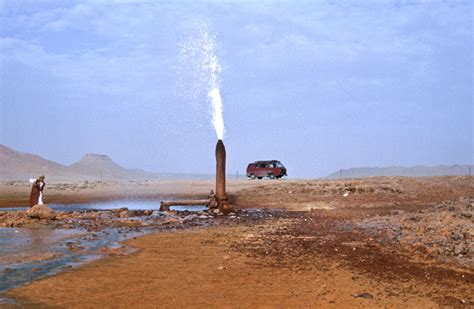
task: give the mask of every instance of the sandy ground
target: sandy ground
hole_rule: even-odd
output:
[[[246,229],[235,228],[170,234],[164,233],[146,236],[126,243],[140,249],[139,253],[123,257],[112,257],[86,266],[80,269],[47,279],[13,292],[12,296],[26,296],[33,301],[29,305],[52,305],[63,307],[118,307],[122,308],[141,307],[197,307],[201,308],[218,307],[273,307],[324,306],[337,308],[351,306],[367,306],[382,307],[388,303],[395,307],[402,307],[408,305],[415,307],[428,307],[437,305],[428,297],[411,293],[399,296],[405,289],[417,284],[417,280],[408,280],[401,285],[381,286],[376,280],[362,274],[342,268],[339,261],[326,258],[313,259],[311,268],[289,267],[277,267],[269,263],[265,266],[265,258],[249,257],[231,249],[233,242],[240,237],[246,237],[250,231]],[[360,294],[370,292],[370,296],[355,298],[351,294]]]
[[[83,182],[61,183],[47,183],[44,194],[44,203],[68,204],[123,199],[137,199],[156,200],[165,199],[169,197],[184,197],[203,198],[208,196],[210,192],[215,186],[215,180],[169,180],[133,181],[109,182]],[[0,182],[0,208],[5,207],[28,206],[28,203],[31,186],[28,182]],[[264,185],[269,181],[228,180],[227,188],[229,193],[235,192],[242,189]]]
[[[249,308],[321,307],[328,308],[362,307],[419,308],[453,307],[474,308],[474,267],[472,263],[474,231],[474,179],[469,177],[398,178],[384,177],[361,180],[319,181],[245,181],[229,184],[230,197],[236,208],[281,208],[285,211],[245,219],[239,224],[182,231],[156,233],[127,241],[125,245],[137,248],[137,252],[127,255],[113,255],[80,268],[67,271],[9,291],[7,295],[16,298],[20,307],[165,307],[206,308],[210,307]],[[138,196],[158,196],[164,192],[151,184],[146,186],[131,184]],[[190,181],[192,193],[205,194],[208,182]],[[101,189],[105,196],[95,193],[100,198],[110,198],[115,194],[113,189]],[[168,194],[187,194],[185,185],[175,192],[170,183]],[[94,189],[75,189],[77,197],[89,195]],[[18,200],[20,193],[11,194],[10,201]],[[1,185],[0,192],[4,192],[6,185]]]

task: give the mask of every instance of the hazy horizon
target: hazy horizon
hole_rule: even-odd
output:
[[[267,159],[280,159],[294,178],[322,177],[340,169],[362,167],[470,164],[474,163],[473,140],[473,72],[472,3],[468,1],[347,1],[343,3],[330,1],[260,1],[184,1],[177,3],[158,1],[46,1],[0,1],[1,101],[0,143],[19,151],[32,153],[65,165],[78,161],[87,153],[105,154],[124,167],[164,173],[211,174],[215,169],[214,151],[217,138],[212,126],[206,91],[196,79],[195,62],[183,58],[183,42],[199,39],[203,28],[215,39],[215,53],[221,66],[220,89],[222,96],[227,154],[227,172],[243,174],[249,162]]]

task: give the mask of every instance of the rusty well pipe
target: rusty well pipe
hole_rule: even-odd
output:
[[[220,138],[216,145],[215,155],[216,157],[216,195],[218,200],[226,198],[226,183],[225,174],[226,156],[226,152],[225,147],[223,142]]]
[[[219,139],[216,145],[216,149],[215,153],[216,157],[216,190],[215,199],[217,203],[219,210],[224,214],[228,214],[233,210],[230,206],[228,197],[226,193],[226,181],[225,177],[226,153],[225,147],[222,140]]]

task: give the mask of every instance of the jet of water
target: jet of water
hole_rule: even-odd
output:
[[[215,87],[209,91],[209,97],[211,102],[212,110],[212,123],[215,129],[217,136],[218,139],[223,140],[225,131],[224,124],[223,116],[222,101],[219,88]]]
[[[204,69],[209,73],[208,98],[212,113],[212,123],[215,129],[218,139],[223,139],[225,130],[224,126],[222,100],[220,93],[220,76],[221,68],[215,50],[216,41],[215,40],[215,36],[210,36],[206,28],[206,30],[201,31],[203,46],[204,44]]]
[[[207,93],[206,99],[210,112],[211,122],[215,130],[218,139],[223,139],[225,132],[223,113],[223,105],[220,90],[221,76],[220,78],[221,68],[215,51],[216,43],[216,35],[210,35],[206,25],[202,25],[200,31],[180,44],[181,60],[181,64],[186,67],[185,73],[189,76],[183,80],[193,79],[193,83],[188,83],[186,91],[189,92],[188,96],[195,100],[199,98],[200,100],[204,99],[201,94]]]

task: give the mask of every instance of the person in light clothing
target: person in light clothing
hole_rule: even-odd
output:
[[[30,179],[30,183],[32,183],[32,187],[30,196],[29,205],[31,207],[38,204],[38,205],[42,205],[43,203],[43,190],[46,184],[44,180],[46,176],[42,175],[35,180],[36,179]]]

